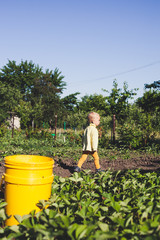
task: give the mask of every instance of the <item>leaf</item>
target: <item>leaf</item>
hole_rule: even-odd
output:
[[[68,228],[70,224],[69,217],[66,216],[61,214],[60,217],[66,228]]]
[[[83,178],[79,177],[81,178],[77,178],[71,177],[68,179],[70,180],[77,183],[78,182],[83,181]]]
[[[20,223],[22,222],[22,216],[18,215],[14,215],[15,219]]]
[[[0,234],[3,234],[4,233],[4,229],[2,228],[0,228]]]
[[[81,190],[77,191],[76,196],[77,196],[77,200],[80,200],[81,199],[81,195],[83,192],[84,191]]]
[[[74,233],[78,226],[78,225],[79,224],[75,223],[71,225],[70,225],[67,232],[68,232],[68,235],[73,239],[71,240],[75,240]]]
[[[65,204],[69,206],[70,204],[70,203],[67,198],[63,197],[62,199],[64,200]]]
[[[18,233],[19,231],[19,226],[17,225],[12,225],[14,226],[10,226],[10,230],[11,230]]]
[[[114,209],[118,212],[119,212],[121,207],[119,203],[115,201],[112,201],[112,204],[111,204]]]
[[[105,223],[99,222],[98,221],[98,225],[102,231],[106,232],[109,231],[109,225]]]
[[[7,216],[6,217],[5,209],[0,209],[0,219],[5,220],[6,220]]]
[[[84,235],[86,231],[87,225],[78,225],[76,231],[76,239],[81,239]]]
[[[76,211],[76,214],[83,218],[84,220],[86,217],[86,210],[87,212],[86,206],[83,206],[81,210],[80,211]]]
[[[5,202],[1,202],[0,204],[0,208],[2,208],[6,206],[8,204]]]
[[[61,177],[60,176],[59,180],[62,184],[63,183],[67,180],[65,178]]]
[[[100,209],[105,212],[109,211],[108,210],[108,207],[104,206],[100,206]]]
[[[74,182],[78,182],[83,181],[83,178],[79,177],[78,173],[76,172],[75,172],[72,177],[71,177],[68,179]]]
[[[125,224],[125,225],[127,228],[132,221],[133,221],[133,216],[131,215],[127,220]]]

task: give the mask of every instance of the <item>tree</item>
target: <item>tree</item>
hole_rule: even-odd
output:
[[[160,107],[160,93],[156,92],[158,91],[153,90],[149,89],[151,90],[145,92],[141,98],[138,98],[136,102],[138,106],[142,108],[144,111],[145,112],[153,112],[157,110],[159,111]]]
[[[0,83],[2,87],[0,90],[1,102],[4,112],[2,114],[0,110],[1,117],[3,114],[3,119],[5,118],[4,113],[9,110],[14,112],[15,106],[19,106],[19,108],[16,108],[18,113],[21,118],[25,117],[24,121],[28,125],[29,121],[26,116],[23,112],[21,107],[26,106],[28,113],[30,108],[32,113],[28,114],[31,123],[33,119],[38,123],[40,121],[48,121],[50,124],[54,118],[54,115],[60,112],[61,106],[60,96],[65,88],[66,84],[63,80],[64,77],[61,73],[56,67],[54,71],[49,71],[48,68],[44,74],[41,68],[31,62],[23,61],[17,65],[15,61],[11,61],[9,60],[6,66],[1,69],[0,76]],[[7,92],[7,87],[8,89],[8,95]],[[39,113],[38,117],[37,111]]]
[[[10,86],[10,87],[18,89],[23,95],[24,97],[25,98],[27,94],[29,94],[34,84],[34,79],[41,75],[42,73],[42,68],[39,68],[39,66],[32,63],[32,61],[29,62],[25,61],[21,61],[21,63],[17,65],[15,61],[12,61],[8,60],[8,62],[1,70],[0,74],[0,78],[1,82],[2,82]]]
[[[109,96],[106,97],[107,102],[109,106],[110,106],[109,111],[111,115],[116,115],[116,119],[122,122],[126,119],[129,113],[129,100],[134,98],[132,97],[137,94],[136,91],[139,90],[135,88],[131,90],[128,90],[128,85],[125,81],[123,85],[123,90],[119,88],[118,89],[118,84],[116,80],[114,80],[113,83],[113,87],[111,92]],[[109,92],[107,90],[103,89],[105,92]]]
[[[105,114],[106,113],[108,113],[108,109],[109,107],[106,101],[106,97],[104,97],[101,93],[100,95],[96,94],[92,94],[94,95],[89,95],[91,96],[86,95],[83,97],[82,98],[81,102],[79,102],[79,109],[82,111],[88,112],[93,111],[101,111]]]
[[[64,106],[64,110],[71,112],[73,112],[75,109],[76,107],[78,110],[78,104],[77,95],[81,94],[79,92],[75,92],[77,93],[71,94],[61,99],[63,106]]]
[[[137,99],[136,104],[144,110],[144,112],[151,112],[160,111],[160,80],[159,81],[155,81],[151,84],[145,84],[145,89],[149,89],[148,91],[146,90],[142,97]]]
[[[31,91],[31,96],[32,106],[36,105],[40,100],[42,104],[43,120],[44,122],[48,122],[51,128],[53,128],[55,120],[55,117],[57,114],[61,116],[62,108],[60,97],[60,94],[62,94],[65,86],[66,86],[66,84],[63,80],[64,77],[58,69],[56,68],[54,72],[47,70],[46,69],[46,73],[43,73],[39,78],[35,79],[34,84],[34,86]]]
[[[10,112],[14,112],[16,111],[15,108],[19,103],[19,102],[23,95],[22,95],[18,89],[14,88],[13,88],[9,85],[0,81],[0,123],[1,123],[7,119],[9,117],[10,113]]]
[[[151,89],[152,88],[156,89],[160,89],[160,80],[156,81],[155,81],[151,84],[145,84],[145,88],[147,89],[147,88]]]
[[[0,115],[1,121],[5,120],[8,117],[9,113],[7,112],[15,112],[16,106],[18,106],[20,102],[20,100],[29,101],[30,101],[30,96],[31,90],[34,84],[34,79],[41,74],[41,69],[30,61],[29,64],[27,61],[23,62],[22,60],[18,66],[15,61],[12,61],[8,60],[8,63],[1,69],[0,74],[0,99],[1,99],[0,104],[1,108],[0,111]]]

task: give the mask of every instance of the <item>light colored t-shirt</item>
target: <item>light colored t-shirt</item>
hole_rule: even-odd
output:
[[[83,137],[83,151],[97,151],[98,145],[98,130],[96,129],[96,125],[92,123],[85,129]]]

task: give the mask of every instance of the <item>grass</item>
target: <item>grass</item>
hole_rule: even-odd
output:
[[[51,157],[63,157],[63,159],[70,157],[76,160],[81,156],[82,150],[81,144],[77,144],[73,141],[71,142],[67,137],[66,133],[58,132],[56,140],[50,135],[46,137],[45,136],[37,138],[27,138],[23,131],[14,131],[14,136],[12,139],[12,133],[8,130],[4,137],[0,139],[0,161],[6,156],[16,154],[30,154],[41,155]],[[106,158],[106,156],[111,160],[116,159],[119,157],[123,159],[127,159],[135,157],[141,157],[147,156],[160,155],[160,149],[158,144],[152,144],[152,145],[142,149],[136,150],[130,150],[123,147],[118,147],[114,145],[108,145],[108,147],[102,148],[100,146],[98,150],[100,158]],[[63,140],[65,136],[65,141]]]

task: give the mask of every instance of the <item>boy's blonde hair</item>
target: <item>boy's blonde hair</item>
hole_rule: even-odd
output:
[[[88,119],[90,123],[94,123],[96,121],[94,120],[100,119],[100,115],[98,113],[94,112],[90,112],[88,115]]]

